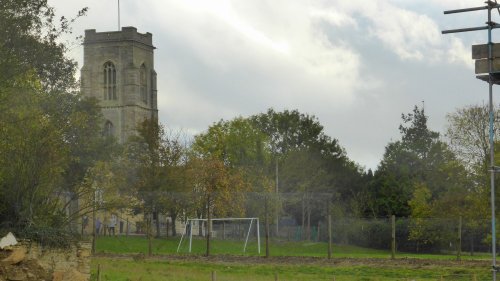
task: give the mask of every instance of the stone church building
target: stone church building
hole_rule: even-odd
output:
[[[98,32],[94,29],[86,30],[83,43],[84,51],[83,66],[81,70],[81,90],[83,95],[87,97],[93,97],[98,100],[104,119],[102,126],[104,134],[114,136],[119,143],[125,143],[129,136],[136,134],[136,126],[147,118],[158,118],[157,93],[157,79],[154,64],[154,49],[151,33],[139,33],[135,27],[122,27],[120,31]],[[112,213],[116,214],[118,218],[117,233],[138,233],[142,231],[137,224],[144,219],[138,215],[134,217],[118,211],[100,211],[97,215],[102,223],[104,229]],[[93,222],[86,224],[85,233],[91,233]],[[164,216],[161,221],[169,221]]]
[[[103,32],[98,32],[94,29],[86,30],[83,44],[84,48],[84,62],[81,72],[81,87],[83,95],[97,98],[99,102],[105,120],[103,126],[104,134],[115,136],[119,143],[124,143],[130,135],[134,134],[136,126],[145,119],[158,116],[156,73],[154,69],[154,49],[151,33],[138,33],[136,27],[123,27],[121,31]]]

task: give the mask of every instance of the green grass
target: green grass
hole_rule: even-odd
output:
[[[101,269],[101,280],[126,281],[196,281],[211,280],[212,271],[216,272],[218,281],[272,281],[276,272],[279,276],[279,280],[297,281],[306,280],[331,281],[335,277],[335,281],[394,281],[398,280],[405,281],[411,280],[420,281],[441,280],[468,281],[473,280],[474,274],[478,280],[487,280],[491,276],[488,268],[467,267],[463,266],[451,267],[427,267],[423,268],[402,266],[394,267],[358,266],[326,266],[304,265],[277,265],[233,264],[173,261],[153,260],[138,260],[140,261],[106,258],[93,258],[92,267],[93,280],[96,280],[97,263]]]
[[[121,236],[115,237],[98,237],[96,249],[98,253],[130,254],[143,253],[147,253],[148,245],[147,240],[143,237],[131,236],[129,237]],[[293,256],[316,257],[327,257],[327,243],[319,242],[276,242],[272,241],[270,245],[270,252],[271,256]],[[333,258],[379,258],[384,259],[390,257],[390,252],[387,250],[372,249],[346,245],[333,245]],[[223,254],[247,256],[258,256],[257,245],[255,241],[249,242],[246,253],[243,253],[244,241],[212,240],[212,254]],[[164,255],[177,254],[177,249],[180,238],[153,239],[152,244],[153,254],[160,255]],[[429,254],[397,253],[397,258],[416,258],[446,260],[454,260],[457,256],[450,254]],[[203,239],[193,239],[192,250],[192,254],[198,255],[206,253],[206,241]],[[486,254],[475,254],[473,257],[464,252],[461,259],[466,260],[490,259],[490,256]],[[184,241],[181,246],[179,254],[188,254],[188,241]],[[265,252],[264,241],[261,241],[261,257]]]
[[[344,259],[342,263],[312,263],[303,262],[288,264],[286,257],[274,264],[268,264],[245,259],[229,262],[223,257],[214,260],[169,258],[168,255],[188,255],[186,242],[182,244],[180,254],[175,253],[180,239],[167,238],[169,239],[153,239],[152,247],[154,255],[167,255],[159,258],[134,260],[130,257],[121,258],[105,257],[94,257],[92,261],[92,270],[94,278],[98,263],[102,269],[101,280],[134,281],[194,281],[211,280],[212,271],[217,272],[217,281],[272,281],[277,272],[280,281],[322,280],[351,281],[413,281],[443,280],[470,281],[475,275],[477,280],[488,280],[491,274],[488,266],[480,266],[475,263],[465,264],[445,262],[438,262],[437,260],[454,260],[456,255],[423,255],[407,253],[398,253],[397,257],[402,262],[375,262],[371,259],[386,259],[390,257],[389,251],[372,249],[343,245],[334,245],[334,258],[352,258],[354,262]],[[97,253],[128,254],[147,253],[148,243],[144,237],[130,236],[131,237],[119,236],[115,237],[100,237],[97,241]],[[326,257],[327,244],[310,242],[272,242],[270,249],[271,255],[278,257],[292,256],[315,257]],[[213,255],[224,254],[246,256],[258,256],[256,243],[252,242],[247,246],[248,252],[243,254],[243,241],[230,241],[212,240],[212,251]],[[205,239],[193,239],[192,255],[200,255],[205,253]],[[484,254],[471,257],[464,252],[463,259],[490,259],[488,255]],[[406,263],[404,258],[416,258],[427,259],[418,264]],[[264,244],[262,244],[261,257],[264,253]],[[436,260],[438,265],[432,265],[432,260]]]

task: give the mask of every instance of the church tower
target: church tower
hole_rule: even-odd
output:
[[[140,34],[135,27],[123,27],[121,31],[105,32],[98,32],[94,29],[85,31],[84,46],[84,64],[81,70],[81,87],[84,96],[98,98],[104,118],[103,130],[104,134],[115,136],[120,143],[124,143],[135,131],[136,126],[146,118],[158,117],[157,101],[156,74],[154,68],[154,47],[152,43],[152,33]]]

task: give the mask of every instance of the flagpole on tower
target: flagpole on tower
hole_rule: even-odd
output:
[[[120,19],[120,0],[118,0],[118,32],[121,28]]]

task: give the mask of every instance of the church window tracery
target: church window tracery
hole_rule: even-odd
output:
[[[104,99],[107,100],[115,100],[117,99],[116,92],[116,69],[113,63],[111,62],[106,62],[104,65],[103,73],[104,77]]]

